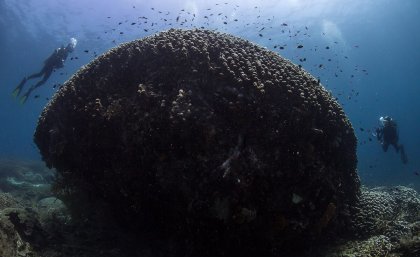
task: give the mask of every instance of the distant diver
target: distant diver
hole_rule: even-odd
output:
[[[75,38],[71,38],[69,44],[65,47],[63,46],[54,50],[54,52],[44,61],[44,65],[41,71],[37,73],[33,74],[28,77],[24,77],[18,86],[14,90],[12,94],[15,97],[19,96],[23,88],[23,87],[27,80],[43,76],[42,80],[31,86],[28,90],[20,99],[21,104],[25,103],[32,91],[45,83],[53,72],[58,69],[64,67],[64,63],[67,58],[69,53],[73,52],[73,51],[77,44],[77,40]]]
[[[379,142],[380,142],[385,153],[388,149],[389,145],[392,145],[395,149],[397,153],[400,153],[401,161],[406,165],[408,161],[406,153],[403,145],[398,143],[399,138],[398,133],[397,124],[391,117],[387,116],[383,117],[380,117],[379,122],[380,120],[381,126],[378,128],[376,128],[376,133],[374,134]]]

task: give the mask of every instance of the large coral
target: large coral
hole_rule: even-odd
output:
[[[142,39],[123,44],[99,57],[76,73],[57,93],[41,114],[35,135],[35,140],[47,165],[56,168],[59,176],[55,189],[75,215],[86,215],[92,210],[113,215],[122,225],[144,231],[175,242],[175,252],[197,252],[205,248],[205,254],[214,255],[224,253],[271,254],[280,248],[298,246],[329,231],[334,232],[348,222],[350,207],[357,199],[359,184],[356,168],[356,139],[351,125],[340,106],[316,79],[300,68],[276,54],[249,42],[226,34],[203,30],[170,30]]]

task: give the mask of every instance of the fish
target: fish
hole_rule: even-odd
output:
[[[303,48],[303,45],[298,45],[297,48]]]

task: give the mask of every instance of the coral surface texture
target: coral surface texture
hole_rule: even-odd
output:
[[[166,240],[175,252],[200,256],[255,254],[267,256],[281,249],[299,247],[309,242],[341,232],[349,225],[352,208],[359,196],[359,181],[356,169],[356,139],[352,126],[340,106],[318,80],[299,67],[275,53],[242,39],[226,34],[204,30],[171,30],[123,44],[100,56],[82,68],[63,85],[41,114],[35,134],[35,141],[47,165],[57,170],[57,180],[54,187],[58,196],[69,208],[74,217],[95,217],[105,213],[120,225],[132,229],[133,233],[144,233],[147,237]]]

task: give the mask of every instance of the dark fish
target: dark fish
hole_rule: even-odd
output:
[[[280,46],[279,49],[284,49],[284,47],[282,46]]]
[[[40,97],[40,95],[36,94],[38,95],[34,95],[35,100],[36,99]]]
[[[88,53],[90,51],[88,50],[84,50],[85,53]]]
[[[288,26],[288,24],[286,23],[282,23],[281,26]]]
[[[263,37],[263,35],[261,34],[258,35],[261,37]]]
[[[319,66],[317,67],[322,68],[323,66],[323,64],[319,64]]]
[[[137,23],[133,22],[132,21],[131,25],[135,25]]]
[[[297,48],[303,48],[303,45],[298,45]]]
[[[330,49],[329,45],[328,47],[327,45],[326,49]]]
[[[360,131],[362,131],[363,133],[364,129],[365,128],[360,127]]]
[[[222,23],[227,24],[227,22],[225,21]]]
[[[414,173],[416,176],[420,176],[420,173],[416,171]]]
[[[124,32],[120,32],[119,34],[124,34]]]
[[[373,139],[369,137],[368,139],[371,143],[372,140]]]

